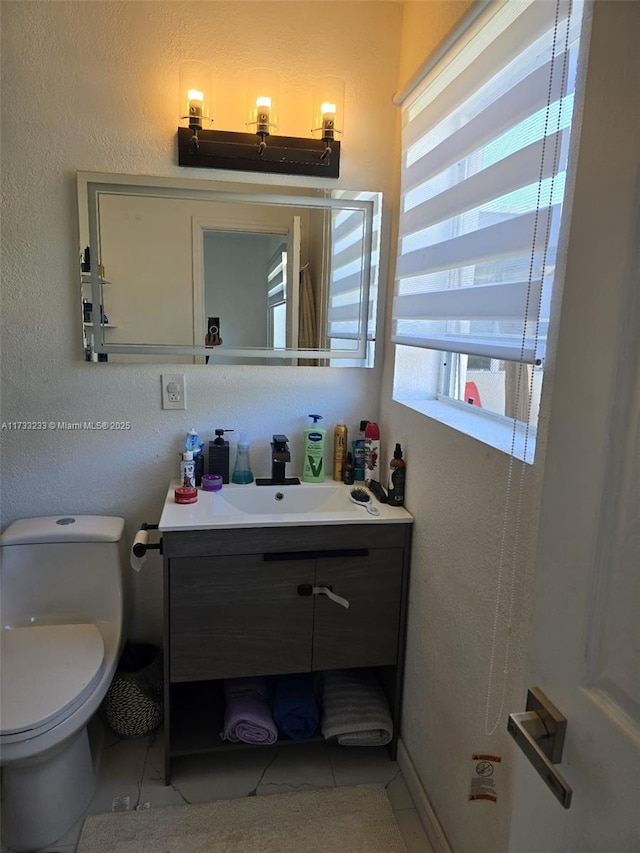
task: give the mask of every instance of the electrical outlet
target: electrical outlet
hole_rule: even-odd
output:
[[[161,378],[162,388],[162,408],[165,409],[182,410],[186,409],[185,384],[185,379],[184,374],[162,374]]]

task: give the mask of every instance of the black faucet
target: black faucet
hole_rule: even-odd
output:
[[[285,474],[286,463],[290,461],[291,457],[290,451],[288,445],[288,440],[287,436],[281,434],[273,435],[273,439],[271,443],[272,453],[272,480],[273,484],[284,484],[286,479]]]
[[[256,479],[256,485],[292,485],[301,483],[298,477],[286,477],[286,463],[291,461],[291,456],[287,436],[280,434],[274,434],[272,438],[271,447],[272,470],[270,479]]]

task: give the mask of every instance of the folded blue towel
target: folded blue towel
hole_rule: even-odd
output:
[[[314,690],[314,680],[312,672],[279,676],[275,678],[272,709],[274,720],[280,732],[294,740],[302,740],[310,738],[316,733],[319,723],[319,709]]]

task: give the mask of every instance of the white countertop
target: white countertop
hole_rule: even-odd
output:
[[[348,486],[328,479],[324,483],[281,486],[266,486],[225,484],[218,492],[204,491],[198,487],[198,501],[193,504],[176,504],[173,491],[180,483],[176,480],[170,484],[159,524],[159,531],[179,531],[236,528],[364,524],[413,523],[413,516],[403,508],[380,503],[372,496],[371,504],[379,510],[380,516],[370,515],[365,509],[352,503],[349,496],[350,489],[364,486],[363,482]],[[232,500],[254,499],[270,507],[272,499],[276,511],[247,512],[234,506]],[[315,501],[319,504],[318,508],[307,511],[286,511],[289,504],[293,509]],[[281,496],[278,501],[276,494]]]

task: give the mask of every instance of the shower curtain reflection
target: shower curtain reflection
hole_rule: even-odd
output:
[[[309,263],[300,270],[299,338],[299,349],[310,349],[318,347],[316,296],[309,270]],[[299,359],[298,366],[317,366],[318,359]]]

